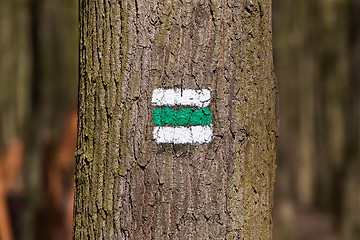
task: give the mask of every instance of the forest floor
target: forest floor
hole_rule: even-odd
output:
[[[327,214],[318,212],[303,212],[297,214],[296,218],[298,234],[299,234],[299,239],[314,240],[335,240],[334,227],[333,220],[331,216]]]
[[[335,236],[334,227],[334,220],[332,216],[328,214],[322,212],[316,211],[291,211],[291,213],[287,212],[285,216],[280,221],[275,219],[274,234],[274,240],[338,240]]]

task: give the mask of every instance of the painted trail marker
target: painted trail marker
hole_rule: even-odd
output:
[[[208,89],[192,90],[194,89],[181,89],[177,88],[173,89],[166,89],[158,88],[153,91],[152,98],[152,103],[154,107],[152,114],[152,121],[154,125],[153,136],[157,143],[191,144],[202,144],[211,142],[213,132],[211,123],[212,119],[212,115],[209,106],[211,98],[211,91]]]

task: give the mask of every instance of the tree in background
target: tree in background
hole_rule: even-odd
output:
[[[10,220],[10,212],[7,208],[9,200],[14,198],[18,195],[21,188],[18,177],[23,155],[23,151],[26,123],[29,118],[31,76],[32,72],[31,53],[30,13],[27,0],[19,0],[17,1],[0,1],[0,105],[0,239],[5,240],[9,240],[18,235],[12,232],[11,227],[18,224]]]
[[[332,190],[334,174],[341,165],[344,158],[345,134],[346,97],[349,75],[348,62],[348,21],[346,17],[348,4],[345,0],[323,1],[286,1],[278,0],[278,5],[275,4],[274,39],[277,76],[279,80],[280,98],[284,100],[280,102],[282,124],[280,131],[283,135],[279,145],[280,167],[290,168],[286,171],[292,176],[292,186],[288,186],[289,191],[294,191],[290,194],[302,206],[306,208],[319,204],[331,209]]]
[[[344,199],[340,202],[339,217],[340,219],[341,239],[345,240],[360,239],[360,218],[359,214],[360,208],[360,203],[359,199],[360,193],[359,183],[360,161],[360,129],[359,125],[360,119],[360,84],[360,75],[359,71],[360,67],[360,20],[359,16],[360,6],[360,1],[356,0],[351,0],[350,11],[351,17],[350,40],[350,46],[352,50],[350,56],[351,60],[351,75],[350,86],[348,96],[347,127],[347,140],[346,163],[343,168],[343,170],[339,176],[344,182],[341,193]]]
[[[359,159],[357,151],[359,138],[358,131],[358,87],[355,67],[357,63],[357,28],[359,24],[356,11],[356,1],[344,0],[322,1],[288,1],[276,0],[274,6],[274,42],[275,68],[279,84],[280,97],[281,121],[279,148],[277,199],[276,206],[283,214],[283,221],[291,231],[290,235],[303,234],[295,212],[321,224],[313,224],[318,226],[334,219],[334,229],[341,230],[346,222],[347,229],[358,228],[356,217],[348,217],[357,212],[355,196],[358,191],[355,184],[355,175],[359,175],[355,159]],[[352,235],[348,239],[357,239],[356,235]],[[353,40],[349,46],[349,37]],[[318,218],[320,212],[322,217]],[[318,236],[324,233],[317,233]]]
[[[109,1],[103,2],[80,0],[80,58],[79,119],[76,174],[75,213],[75,239],[272,239],[272,203],[274,176],[276,124],[275,109],[275,83],[272,64],[271,17],[270,1],[165,1]],[[176,100],[192,107],[186,110],[171,100],[175,96]],[[193,129],[209,129],[198,134]],[[207,103],[206,109],[194,107]],[[170,129],[167,134],[161,135],[163,129]],[[174,135],[173,131],[180,131],[183,135]],[[189,117],[184,117],[183,112],[190,112]],[[193,117],[197,112],[203,117]],[[173,124],[185,126],[175,128]],[[159,104],[170,105],[163,108]],[[206,96],[204,101],[196,102]],[[191,126],[196,123],[201,126]]]
[[[73,187],[74,156],[76,137],[76,114],[78,67],[78,55],[77,45],[78,37],[77,0],[45,0],[43,1],[33,1],[31,7],[33,22],[33,39],[34,69],[32,87],[32,117],[29,123],[32,128],[28,128],[27,158],[24,164],[26,184],[27,207],[25,215],[23,239],[71,239],[71,234],[69,216],[71,209],[67,212],[68,204],[72,205]]]
[[[77,57],[78,53],[77,46],[77,0],[58,1],[48,0],[43,1],[27,0],[2,0],[0,4],[0,80],[0,215],[0,239],[4,240],[15,239],[62,239],[71,238],[71,230],[73,175],[76,134]]]

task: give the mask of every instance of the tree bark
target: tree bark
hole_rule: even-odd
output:
[[[275,161],[276,115],[276,86],[273,72],[271,30],[271,1],[260,0],[246,1],[176,1],[112,0],[103,2],[80,0],[80,61],[79,114],[74,221],[75,239],[272,239],[272,207]],[[152,106],[151,102],[153,90],[158,88],[197,89],[211,89],[210,109],[212,114],[213,135],[210,143],[191,144],[158,143],[153,139]]]

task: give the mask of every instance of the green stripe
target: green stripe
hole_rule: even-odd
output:
[[[154,108],[152,114],[152,118],[154,125],[158,126],[171,125],[210,125],[212,117],[210,109],[208,107],[202,108],[181,108],[175,109],[168,107],[157,107],[159,108]]]

